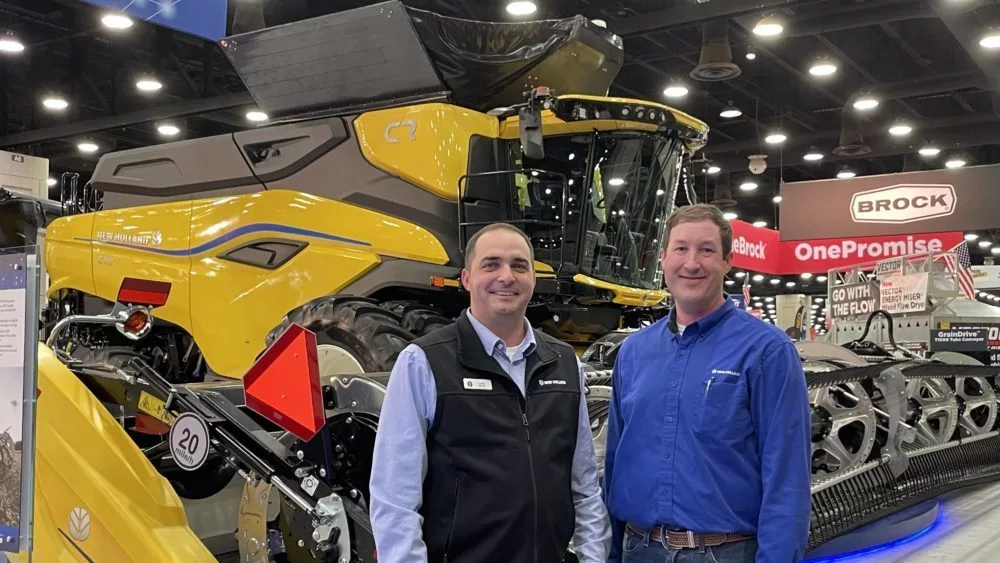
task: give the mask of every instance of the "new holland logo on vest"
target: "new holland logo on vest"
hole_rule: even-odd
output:
[[[902,184],[856,193],[851,198],[851,215],[854,222],[861,223],[886,223],[890,224],[911,223],[951,215],[956,209],[956,195],[953,185],[934,185]]]

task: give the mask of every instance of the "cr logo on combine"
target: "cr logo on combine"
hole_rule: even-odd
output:
[[[953,185],[932,185],[904,184],[860,192],[852,196],[851,205],[852,220],[858,223],[882,223],[893,224],[908,223],[951,215],[956,208],[956,195]]]
[[[408,128],[408,139],[412,142],[416,140],[415,135],[417,124],[410,119],[400,121],[392,122],[387,125],[384,131],[384,135],[386,143],[397,143],[401,141],[393,135],[393,130],[402,127]]]

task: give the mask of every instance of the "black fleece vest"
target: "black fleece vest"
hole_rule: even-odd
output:
[[[423,536],[431,563],[558,563],[563,561],[576,524],[571,490],[572,464],[578,430],[581,392],[577,362],[572,347],[535,330],[536,348],[526,359],[526,399],[496,360],[488,354],[465,313],[457,322],[414,341],[426,353],[437,388],[436,416],[427,436],[428,470],[423,489]]]

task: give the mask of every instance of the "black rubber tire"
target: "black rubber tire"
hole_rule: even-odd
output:
[[[298,324],[316,334],[317,344],[334,344],[349,352],[363,368],[365,373],[390,371],[400,352],[417,336],[404,328],[400,317],[387,309],[379,306],[378,302],[370,299],[343,295],[332,295],[318,298],[288,313],[278,326],[267,335],[266,343],[269,347],[291,324]]]
[[[392,312],[401,318],[403,327],[418,337],[425,335],[450,324],[454,321],[437,308],[414,301],[401,300],[385,302],[380,306]]]

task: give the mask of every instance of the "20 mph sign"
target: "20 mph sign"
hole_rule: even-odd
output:
[[[172,425],[169,434],[169,445],[171,454],[177,466],[186,471],[194,471],[201,467],[207,458],[209,447],[209,433],[208,426],[202,418],[192,413],[184,413],[178,417]]]

